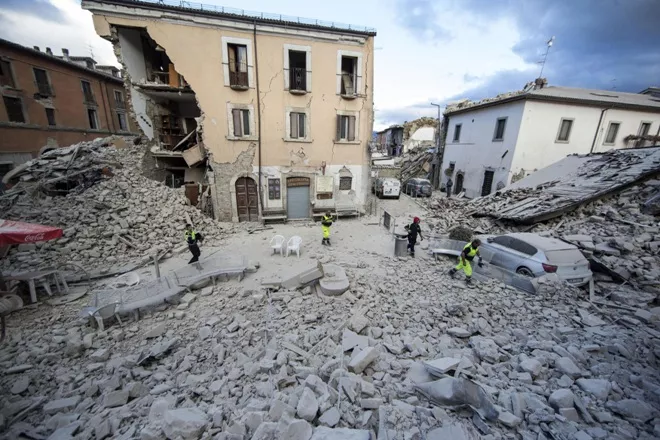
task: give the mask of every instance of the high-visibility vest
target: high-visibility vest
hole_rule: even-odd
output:
[[[186,243],[188,240],[190,237],[194,242],[196,239],[196,235],[197,235],[196,231],[192,230],[194,231],[186,231],[185,234]]]
[[[327,226],[328,227],[332,225],[332,218],[333,217],[324,215],[321,222],[323,226]]]
[[[468,243],[465,247],[464,245],[463,251],[465,254],[465,258],[470,261],[475,257],[478,251],[478,249],[472,248],[472,243]]]

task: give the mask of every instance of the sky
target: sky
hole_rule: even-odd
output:
[[[203,3],[374,27],[377,31],[374,68],[375,130],[423,116],[437,116],[437,108],[430,103],[443,105],[462,99],[480,99],[519,89],[539,76],[548,40],[555,37],[542,73],[551,85],[637,92],[649,86],[660,86],[660,0],[339,0],[277,0],[205,0]],[[92,55],[102,64],[118,64],[110,44],[95,34],[90,13],[81,9],[79,0],[0,0],[0,37],[28,46],[51,47],[57,55],[66,47],[72,55]]]

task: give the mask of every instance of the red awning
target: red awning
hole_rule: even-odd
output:
[[[5,220],[0,219],[0,246],[16,245],[26,243],[30,243],[46,241],[56,239],[61,237],[63,233],[62,229],[54,227],[28,223]]]

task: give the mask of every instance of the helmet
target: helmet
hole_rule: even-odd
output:
[[[414,217],[413,222],[415,223],[419,223],[421,221],[419,217]]]

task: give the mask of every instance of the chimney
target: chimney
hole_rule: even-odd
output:
[[[61,48],[64,60],[69,61],[70,61],[69,54],[69,50],[66,48]]]
[[[53,53],[50,47],[46,47],[46,52],[47,54],[52,56],[53,54]]]
[[[37,51],[41,51],[40,50],[39,46],[33,46],[33,49]]]

